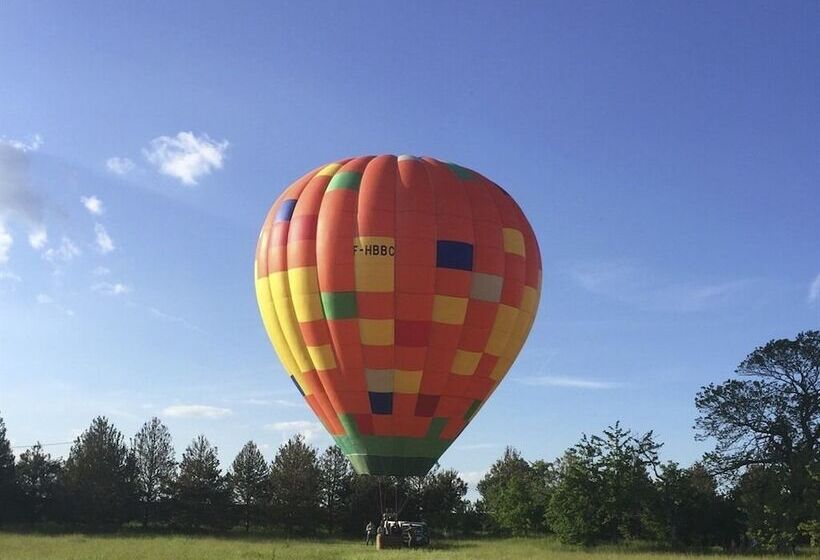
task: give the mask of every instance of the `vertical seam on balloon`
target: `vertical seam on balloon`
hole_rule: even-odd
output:
[[[276,327],[281,336],[284,341],[284,348],[289,354],[291,363],[298,369],[298,363],[284,333],[278,311],[276,307],[275,301],[271,284],[271,263],[269,259],[267,263],[268,268],[266,272],[265,281],[267,288],[267,293],[273,309],[273,320],[276,321]],[[299,190],[299,194],[318,172],[320,168],[316,168],[310,175],[301,186]],[[289,189],[287,189],[280,196],[278,201],[279,205],[286,200],[285,195]],[[268,243],[264,250],[269,251],[269,246],[273,237],[269,234]],[[295,374],[288,371],[289,377],[296,378]],[[275,213],[274,220],[271,225],[271,234],[275,223]],[[278,351],[275,344],[274,349]],[[306,179],[303,175],[302,179]],[[285,252],[285,258],[287,257]]]
[[[289,309],[285,309],[281,304],[277,306],[274,299],[274,306],[277,318],[281,329],[283,333],[283,337],[290,350],[300,374],[305,373],[301,369],[299,362],[296,358],[297,350],[302,350],[294,348],[286,333],[281,323],[287,318],[280,315],[280,307],[285,311],[289,311],[296,324],[295,332],[304,349],[304,355],[315,368],[300,330],[293,303],[293,296],[290,286],[290,278],[288,252],[288,247],[290,239],[292,221],[288,226],[288,230],[284,242],[284,270],[287,277],[288,290],[290,294],[290,300]],[[298,193],[295,196],[296,204],[306,188],[317,175],[318,170],[298,189]],[[326,429],[331,428],[322,422]],[[307,402],[307,394],[303,397]],[[292,376],[296,378],[297,374]],[[303,393],[306,390],[302,388]]]
[[[394,255],[393,266],[393,354],[392,358],[393,380],[393,410],[391,411],[390,430],[392,436],[396,436],[395,416],[395,403],[398,393],[396,390],[396,369],[397,364],[396,355],[397,296],[398,283],[397,282],[397,261],[398,257]],[[394,216],[393,231],[394,247],[398,246],[398,194],[400,186],[400,180],[398,160],[397,156],[391,155],[394,168],[393,195],[393,200],[394,204],[393,209]],[[406,461],[404,454],[406,443],[402,437],[398,446],[398,455],[401,459],[403,466]]]
[[[434,252],[438,241],[438,225],[436,207],[436,198],[434,182],[431,172],[432,164],[428,162],[425,158],[421,158],[420,161],[427,177],[427,182],[430,193],[432,204],[431,211],[433,214],[433,241]],[[424,365],[422,371],[421,379],[419,383],[419,397],[421,394],[421,387],[424,382],[425,376],[432,375],[428,370],[430,354],[430,336],[432,333],[432,315],[430,316],[431,328],[428,337],[427,345],[425,347]],[[433,301],[431,313],[435,305],[436,287],[436,278],[438,274],[437,262],[434,260],[433,267],[434,272],[432,293]]]
[[[454,183],[458,188],[466,203],[466,210],[469,215],[465,217],[469,219],[473,235],[471,244],[473,247],[473,262],[471,263],[470,278],[470,282],[472,282],[472,276],[474,272],[475,264],[475,225],[472,219],[472,209],[471,205],[467,199],[467,190],[461,177],[456,176]],[[453,371],[452,373],[452,363],[447,374],[447,381],[441,396],[448,396],[459,397],[461,395],[453,394],[452,381]],[[461,339],[464,332],[464,326],[467,318],[466,314],[467,310],[465,308],[465,315],[459,326],[458,338],[456,342],[455,351],[453,358],[455,360],[461,345]],[[467,300],[467,307],[469,307],[470,294],[468,287]],[[455,417],[448,417],[448,422],[455,418]]]

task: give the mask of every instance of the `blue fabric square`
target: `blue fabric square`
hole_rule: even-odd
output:
[[[473,266],[473,245],[465,242],[444,240],[437,240],[437,267],[456,269],[471,271]]]
[[[297,200],[295,199],[288,199],[283,201],[276,213],[275,221],[290,221],[294,211]]]
[[[371,410],[373,414],[389,415],[392,414],[393,393],[369,392]]]

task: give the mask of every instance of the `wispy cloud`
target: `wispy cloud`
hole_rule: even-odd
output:
[[[50,306],[56,309],[60,312],[68,316],[74,316],[74,311],[56,302],[53,297],[47,294],[43,293],[38,293],[35,298],[38,305]]]
[[[95,236],[95,241],[97,248],[102,254],[106,254],[112,252],[115,248],[114,242],[103,225],[98,223],[94,226]]]
[[[29,141],[0,138],[0,264],[8,262],[14,239],[8,227],[8,219],[15,218],[22,220],[31,231],[45,231],[43,223],[43,200],[34,190],[29,171],[30,153],[36,151],[42,144],[42,139],[38,134]]]
[[[166,313],[154,307],[148,307],[147,309],[152,316],[166,322],[179,324],[191,330],[202,333],[202,329],[191,323],[187,320],[181,317]]]
[[[544,386],[574,388],[594,390],[613,389],[622,386],[621,383],[564,376],[555,376],[546,375],[542,376],[538,376],[522,378],[516,378],[519,383],[530,386]]]
[[[103,204],[101,200],[95,195],[87,196],[82,196],[80,200],[83,205],[91,214],[96,215],[101,215],[104,211]]]
[[[299,420],[297,421],[285,421],[277,422],[265,425],[264,428],[273,431],[280,432],[284,438],[294,434],[300,434],[304,437],[306,441],[314,441],[324,435],[324,430],[321,423],[308,421]]]
[[[172,405],[167,407],[162,410],[162,415],[171,417],[188,418],[203,418],[218,419],[227,417],[233,414],[231,409],[206,405],[188,404],[181,404],[177,405]]]
[[[101,294],[111,296],[118,296],[130,293],[132,291],[131,287],[125,284],[121,283],[100,282],[91,286],[92,290]]]
[[[97,266],[91,271],[92,275],[97,276],[107,276],[111,274],[111,270],[109,268],[102,266]]]
[[[702,311],[727,304],[752,282],[748,279],[732,280],[713,283],[698,283],[677,280],[665,281],[643,267],[623,262],[605,262],[577,264],[568,268],[569,275],[580,287],[594,294],[618,301],[652,310],[685,313]]]
[[[245,404],[259,406],[278,406],[294,408],[298,408],[302,406],[301,404],[284,399],[269,399],[249,398],[241,401],[242,404]]]
[[[809,287],[808,294],[808,300],[810,304],[814,304],[820,301],[820,274],[818,274],[811,283]]]
[[[73,241],[66,236],[62,236],[59,246],[47,248],[43,253],[43,257],[50,262],[69,262],[80,255],[81,255],[81,251]]]
[[[460,472],[458,473],[460,478],[469,484],[474,486],[482,479],[486,476],[487,472],[486,470],[482,471],[472,471]]]
[[[219,142],[212,140],[206,133],[198,136],[191,132],[182,131],[175,136],[163,136],[153,139],[148,147],[142,151],[146,158],[161,173],[177,179],[187,186],[196,185],[199,178],[206,176],[213,171],[222,168],[229,142],[225,140]]]
[[[476,450],[493,449],[498,447],[498,444],[492,443],[476,443],[472,444],[468,444],[458,445],[454,448],[461,450],[469,451],[470,450]]]
[[[45,227],[39,226],[33,230],[29,233],[28,238],[29,243],[31,247],[37,250],[44,248],[48,241],[48,236]]]
[[[106,160],[106,167],[108,171],[117,175],[126,175],[136,167],[133,161],[126,157],[111,157]]]

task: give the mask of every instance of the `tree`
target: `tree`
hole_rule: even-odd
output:
[[[321,475],[315,448],[307,444],[302,435],[296,435],[280,446],[271,465],[270,480],[273,513],[281,525],[289,531],[306,532],[313,532],[320,517],[320,495]]]
[[[464,498],[467,491],[467,484],[454,469],[439,470],[435,469],[422,478],[420,501],[421,507],[421,514],[437,529],[447,533],[455,529],[459,517],[465,513],[466,505]]]
[[[564,542],[590,544],[600,541],[618,541],[623,539],[645,537],[648,533],[646,526],[654,491],[648,468],[655,470],[658,464],[657,451],[662,446],[654,441],[651,431],[637,438],[617,423],[603,431],[603,436],[583,436],[581,441],[565,455],[561,463],[559,480],[551,499],[547,515],[550,526]]]
[[[349,512],[351,505],[351,485],[354,474],[349,461],[337,446],[331,445],[324,452],[319,459],[319,467],[321,476],[320,483],[320,506],[323,510],[328,529],[332,533],[339,528],[340,517]]]
[[[268,486],[269,469],[266,461],[261,452],[253,441],[249,441],[243,447],[234,460],[228,478],[229,487],[234,503],[240,507],[242,519],[245,529],[249,531],[251,524],[260,520],[262,511],[269,499]]]
[[[44,452],[39,442],[22,454],[16,468],[17,484],[24,502],[28,520],[32,522],[38,522],[51,518],[55,513],[56,504],[59,493],[60,478],[62,473],[62,462],[51,458],[50,454]]]
[[[216,447],[212,446],[204,435],[198,435],[184,452],[175,486],[176,508],[176,523],[188,528],[200,528],[204,527],[221,528],[228,524],[227,510],[228,494],[224,478],[222,476]]]
[[[819,485],[811,479],[811,473],[817,469],[820,453],[820,330],[798,333],[797,338],[773,340],[756,349],[743,360],[735,371],[742,379],[730,379],[718,385],[712,384],[701,388],[695,401],[699,414],[696,423],[699,439],[715,438],[716,446],[706,457],[708,466],[718,474],[737,477],[753,466],[764,469],[768,476],[779,476],[786,489],[784,495],[768,508],[778,507],[783,509],[774,513],[780,520],[775,524],[766,523],[758,528],[750,521],[750,531],[757,531],[757,537],[765,541],[771,540],[765,535],[767,525],[779,535],[770,535],[784,548],[793,547],[797,543],[799,523],[809,521],[820,492]]]
[[[0,416],[0,503],[7,504],[15,504],[17,497],[17,490],[15,482],[15,457],[10,442],[7,437],[7,432],[4,420]],[[0,525],[7,521],[9,521],[13,511],[14,507],[4,507],[0,509]]]
[[[494,463],[487,474],[477,485],[485,509],[498,528],[505,532],[515,535],[522,535],[545,530],[544,513],[546,505],[542,500],[549,492],[542,486],[546,480],[521,455],[519,451],[511,447],[507,447],[503,457]],[[538,469],[544,469],[543,465]]]
[[[118,525],[128,519],[134,496],[134,467],[132,458],[127,449],[122,435],[104,416],[93,419],[91,426],[75,440],[65,465],[64,475],[70,516],[75,522],[96,527]]]
[[[142,507],[142,523],[144,527],[157,516],[157,509],[160,503],[169,499],[172,493],[172,487],[176,471],[175,455],[170,430],[155,416],[143,425],[132,441],[131,446],[136,468],[136,480],[140,503]]]

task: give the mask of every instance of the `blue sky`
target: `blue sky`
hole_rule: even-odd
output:
[[[0,12],[0,411],[16,444],[69,441],[97,414],[106,414],[130,437],[149,416],[160,415],[172,429],[179,452],[197,432],[209,435],[226,464],[248,438],[264,444],[268,458],[287,435],[303,430],[318,446],[330,443],[279,367],[258,317],[251,268],[257,233],[268,207],[281,190],[309,168],[342,157],[368,153],[427,154],[477,169],[509,190],[530,218],[541,244],[544,267],[543,299],[535,327],[518,361],[492,399],[441,461],[473,480],[511,443],[531,459],[556,457],[582,435],[619,420],[637,431],[655,429],[667,458],[691,463],[709,447],[693,440],[694,394],[701,385],[726,379],[746,353],[769,339],[820,326],[820,63],[820,9],[816,3],[328,3],[260,3],[86,4],[6,2]]]

